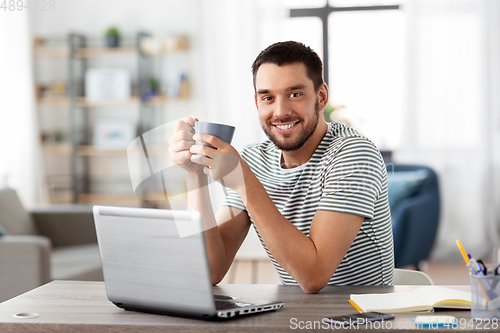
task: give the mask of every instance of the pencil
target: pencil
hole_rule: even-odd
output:
[[[464,259],[467,264],[470,264],[470,260],[461,243],[458,239],[456,242],[456,243]]]
[[[476,282],[484,297],[488,303],[492,300],[491,299],[481,283],[480,279],[477,279],[476,277]],[[495,313],[494,309],[492,312],[493,313]]]
[[[358,312],[363,313],[363,312],[355,302],[351,300],[349,300],[349,302]]]

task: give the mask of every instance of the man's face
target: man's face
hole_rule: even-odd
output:
[[[262,128],[271,141],[280,149],[284,151],[296,150],[303,146],[315,131],[317,127],[320,113],[318,95],[314,88],[313,82],[307,75],[306,66],[302,63],[297,63],[280,66],[270,63],[264,63],[259,67],[255,81],[256,94],[255,99]]]

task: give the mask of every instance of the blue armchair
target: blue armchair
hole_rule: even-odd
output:
[[[395,266],[399,268],[414,264],[419,270],[419,262],[428,258],[433,246],[439,222],[440,212],[440,197],[438,179],[436,173],[431,168],[421,165],[409,165],[387,164],[389,191],[389,200],[391,204],[391,211],[393,228],[395,259]]]

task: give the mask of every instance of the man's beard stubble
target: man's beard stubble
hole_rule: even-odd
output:
[[[262,129],[268,137],[274,144],[277,148],[283,151],[293,151],[298,149],[302,147],[313,134],[317,127],[319,120],[319,100],[317,99],[315,103],[315,116],[312,122],[310,123],[300,131],[298,138],[293,142],[286,144],[280,143],[278,139],[269,131],[261,124]],[[280,119],[281,122],[292,122],[298,119],[295,118],[286,117],[288,118]],[[271,119],[267,123],[268,128],[272,128]],[[300,119],[302,122],[303,123],[302,119]]]

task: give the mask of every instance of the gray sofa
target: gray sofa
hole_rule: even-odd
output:
[[[76,280],[103,280],[100,257],[92,214],[92,206],[74,205],[50,205],[27,211],[23,207],[15,191],[8,188],[0,189],[0,233],[4,234],[0,236],[0,302],[18,295],[55,279]]]

